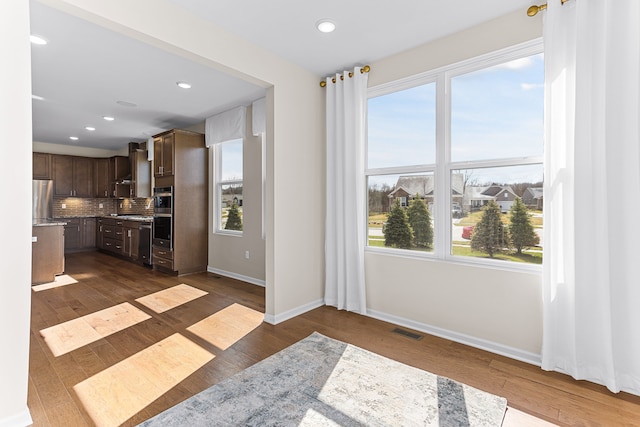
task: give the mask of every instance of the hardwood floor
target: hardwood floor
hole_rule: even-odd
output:
[[[392,332],[394,325],[355,314],[322,307],[275,326],[263,323],[225,349],[216,346],[189,331],[189,327],[234,304],[264,312],[264,288],[207,273],[171,277],[95,251],[66,255],[66,270],[78,283],[33,293],[28,404],[35,426],[90,426],[95,424],[74,389],[76,385],[177,333],[190,339],[215,357],[126,421],[123,425],[135,425],[303,338],[315,331],[436,374],[451,378],[508,399],[509,408],[503,426],[538,426],[551,424],[565,426],[640,426],[640,397],[622,393],[615,395],[598,385],[576,381],[561,374],[545,372],[537,367],[429,335],[417,340]],[[126,302],[147,313],[151,318],[55,358],[40,334],[40,330]],[[208,293],[168,311],[157,313],[134,300],[183,283]]]

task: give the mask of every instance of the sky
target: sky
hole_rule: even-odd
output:
[[[222,166],[221,178],[223,181],[237,179],[242,179],[243,175],[243,159],[242,154],[243,146],[242,139],[238,139],[232,141],[221,143],[222,159],[223,159]]]
[[[451,161],[457,162],[543,155],[544,67],[542,53],[451,78]],[[436,83],[424,85],[370,99],[368,105],[368,168],[435,164],[436,140]],[[534,182],[542,180],[542,165],[513,168],[474,169],[474,177],[480,182]],[[376,177],[373,181],[380,182],[384,177]],[[397,179],[395,175],[388,177],[389,181]]]

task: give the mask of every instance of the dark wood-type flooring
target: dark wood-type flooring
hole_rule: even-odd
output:
[[[35,426],[89,426],[94,425],[73,390],[74,385],[177,332],[184,333],[187,327],[233,303],[237,303],[264,312],[264,288],[207,273],[173,277],[97,252],[85,252],[66,255],[66,271],[80,283],[32,293],[31,341],[28,404]],[[509,407],[504,425],[528,426],[553,424],[572,426],[640,426],[640,397],[622,393],[616,395],[595,384],[576,381],[562,374],[545,372],[534,366],[429,335],[417,340],[391,332],[394,325],[355,314],[322,307],[275,326],[264,323],[229,348],[223,351],[203,341],[197,343],[216,355],[214,359],[127,421],[124,425],[135,425],[284,348],[316,331],[410,365],[463,382],[475,387],[507,398]],[[129,302],[151,315],[151,319],[61,356],[55,358],[38,332],[42,329],[124,302]],[[161,314],[156,313],[137,303],[134,299],[183,283],[208,291],[208,295]]]

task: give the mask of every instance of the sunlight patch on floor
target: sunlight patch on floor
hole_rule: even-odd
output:
[[[53,282],[46,283],[32,286],[32,290],[35,292],[41,291],[71,284],[78,283],[78,281],[72,277],[68,275],[60,275],[56,276]]]
[[[151,318],[152,317],[129,303],[124,303],[96,312],[41,330],[40,333],[55,357],[69,352]]]
[[[90,416],[98,427],[118,426],[141,410],[192,374],[215,357],[210,353],[180,334],[176,333],[161,341],[108,368],[74,386],[74,390]]]
[[[145,306],[158,313],[164,312],[193,300],[208,294],[209,293],[185,284],[180,284],[173,287],[136,299],[135,301]]]
[[[220,311],[187,328],[187,330],[219,348],[225,350],[256,328],[263,322],[264,314],[255,310],[251,309],[240,304],[235,303]]]

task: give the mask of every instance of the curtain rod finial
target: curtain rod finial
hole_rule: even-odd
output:
[[[324,87],[322,88],[326,87],[327,84],[326,81],[324,81],[324,80],[320,82],[320,87]]]
[[[534,16],[539,12],[546,9],[547,8],[547,4],[543,4],[539,6],[535,5],[530,6],[527,10],[527,14],[529,17],[533,17]]]

